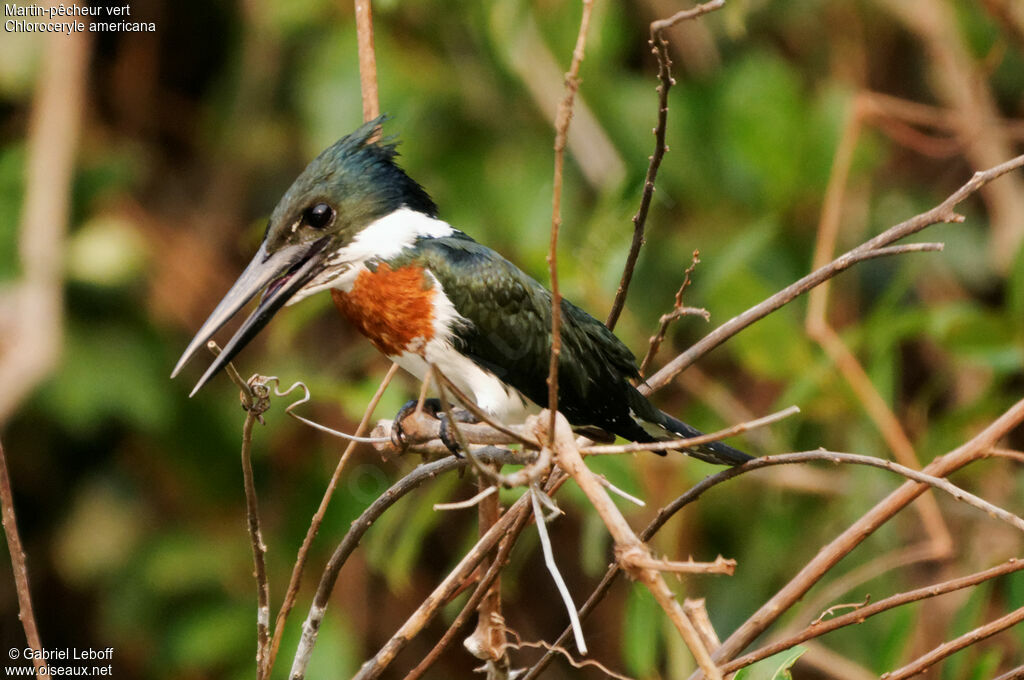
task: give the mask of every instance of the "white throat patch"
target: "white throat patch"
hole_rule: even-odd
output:
[[[320,291],[336,288],[346,291],[350,290],[358,274],[365,269],[365,262],[377,259],[388,259],[397,255],[423,237],[443,237],[452,235],[456,231],[447,223],[405,206],[371,223],[358,233],[350,244],[327,258],[327,268],[297,292],[286,304],[291,305]]]

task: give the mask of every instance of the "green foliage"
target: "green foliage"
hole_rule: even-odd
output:
[[[792,680],[791,668],[806,651],[806,648],[799,645],[758,662],[737,672],[734,680]]]
[[[623,636],[622,645],[624,662],[629,673],[640,678],[653,677],[656,673],[657,666],[663,645],[659,608],[649,590],[636,583],[629,590],[623,624]]]

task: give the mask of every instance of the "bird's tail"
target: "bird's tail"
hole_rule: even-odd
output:
[[[683,438],[700,437],[703,433],[696,429],[658,409],[634,388],[628,395],[631,415],[641,422],[631,421],[636,429],[632,433],[619,432],[617,433],[638,442],[649,441],[657,441],[660,432],[652,433],[653,426]],[[734,466],[742,464],[752,459],[750,455],[717,441],[692,447],[686,447],[679,449],[697,458],[713,464]]]
[[[713,464],[734,466],[742,464],[753,458],[749,454],[717,441],[681,450],[683,450],[697,458]],[[681,421],[655,408],[660,417],[655,423],[673,433],[685,438],[700,437],[703,433]]]

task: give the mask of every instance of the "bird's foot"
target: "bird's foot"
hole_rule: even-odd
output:
[[[457,457],[462,458],[462,448],[459,443],[453,426],[444,412],[441,412],[438,416],[440,423],[439,437],[451,453]],[[479,422],[478,418],[468,411],[463,409],[452,409],[452,417],[456,423],[475,424]]]
[[[404,451],[408,444],[408,440],[403,425],[404,420],[416,410],[420,400],[413,399],[407,402],[402,406],[394,417],[391,436],[393,446],[399,450]],[[443,414],[439,399],[424,399],[422,411],[438,420],[439,414]]]
[[[462,457],[461,449],[451,425],[438,398],[428,398],[423,401],[423,412],[436,419],[440,422],[439,437],[449,451],[457,457]],[[411,400],[402,406],[394,418],[391,437],[393,445],[399,449],[404,450],[408,443],[406,435],[402,426],[403,420],[415,411],[419,400]],[[471,413],[462,409],[453,409],[453,419],[459,423],[475,424],[480,421]]]

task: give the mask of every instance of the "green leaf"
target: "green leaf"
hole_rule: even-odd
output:
[[[625,623],[623,638],[623,650],[624,662],[632,675],[640,677],[655,675],[663,641],[659,628],[660,613],[654,598],[647,589],[638,584],[634,584],[629,593],[626,606]]]
[[[735,676],[735,680],[789,680],[793,677],[790,672],[791,668],[795,663],[807,650],[804,646],[797,646],[781,652],[740,670]]]

